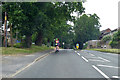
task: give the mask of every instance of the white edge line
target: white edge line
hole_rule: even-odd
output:
[[[24,70],[29,67],[36,62],[33,62],[29,64],[25,67],[13,74],[11,77],[13,77]]]
[[[88,61],[86,58],[82,56],[83,60],[84,59],[87,63]]]
[[[48,53],[47,53],[44,55],[40,56],[37,58],[32,62],[26,66],[19,70],[15,73],[10,76],[10,78],[14,77],[15,76],[21,72],[35,63],[37,59],[46,55],[48,55],[53,52],[55,52],[53,51]]]
[[[79,55],[80,57],[80,53],[76,53]]]
[[[106,78],[108,78],[108,80],[112,80],[110,79],[109,78],[109,77],[99,69],[94,65],[91,66],[95,69],[102,75]]]

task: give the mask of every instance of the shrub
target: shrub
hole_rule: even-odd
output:
[[[14,44],[14,47],[19,48],[23,47],[22,46],[22,44],[21,43],[18,43]]]
[[[83,44],[83,49],[86,49],[88,45],[87,41],[84,46]]]
[[[116,41],[110,41],[109,45],[110,44],[113,48],[114,47],[118,45],[118,42]]]
[[[118,30],[118,32],[113,35],[112,41],[110,41],[110,43],[108,44],[110,44],[112,48],[120,48],[120,30]]]
[[[108,36],[104,36],[102,39],[103,43],[104,42],[108,41],[112,39],[112,36],[110,35],[106,35]]]

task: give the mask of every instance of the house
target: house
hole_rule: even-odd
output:
[[[87,49],[94,48],[98,48],[97,44],[98,46],[98,42],[100,42],[100,40],[91,40],[86,42],[88,43],[87,48]]]
[[[111,29],[109,28],[107,29],[106,29],[102,31],[101,30],[101,34],[99,38],[101,40],[103,37],[111,32]]]
[[[112,47],[109,45],[110,40],[105,42],[101,41],[101,40],[104,36],[108,36],[109,35],[113,36],[114,33],[118,31],[118,29],[120,29],[120,27],[118,28],[113,30],[109,29],[109,28],[102,31],[101,32],[101,36],[100,34],[99,40],[93,40],[87,41],[88,44],[87,49],[94,48],[107,48],[108,49]]]
[[[120,28],[114,29],[115,30],[110,30],[108,27],[108,29],[101,31],[100,41],[103,37],[110,35],[110,36],[114,36],[112,35],[118,31],[118,29],[120,29]],[[101,48],[107,48],[108,49],[112,47],[109,45],[110,39],[109,41],[103,42],[102,41],[100,42]]]
[[[120,29],[120,27],[117,28],[113,30],[110,30],[109,28],[105,30],[101,31],[101,34],[99,38],[101,40],[104,36],[111,35],[112,36],[116,31],[117,33],[118,29]]]
[[[111,35],[111,36],[116,32],[117,32],[119,28],[113,30],[107,35]]]

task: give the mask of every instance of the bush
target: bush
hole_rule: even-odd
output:
[[[22,44],[20,43],[15,43],[17,44],[12,45],[17,48],[21,48],[22,46]]]
[[[88,45],[87,41],[84,46],[83,44],[83,49],[86,49]]]
[[[110,44],[112,48],[120,48],[120,29],[118,32],[113,35],[112,41],[110,41],[110,43],[108,44]]]
[[[108,41],[112,39],[112,36],[110,35],[106,35],[108,36],[104,36],[102,39],[103,43],[104,42]]]

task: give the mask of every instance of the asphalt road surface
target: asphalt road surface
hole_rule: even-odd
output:
[[[14,78],[119,78],[118,75],[118,68],[119,70],[118,63],[118,56],[117,54],[107,53],[95,51],[90,51],[86,50],[82,51],[76,51],[71,49],[64,50],[64,49],[57,53],[52,53],[36,62],[24,70],[14,76]]]

